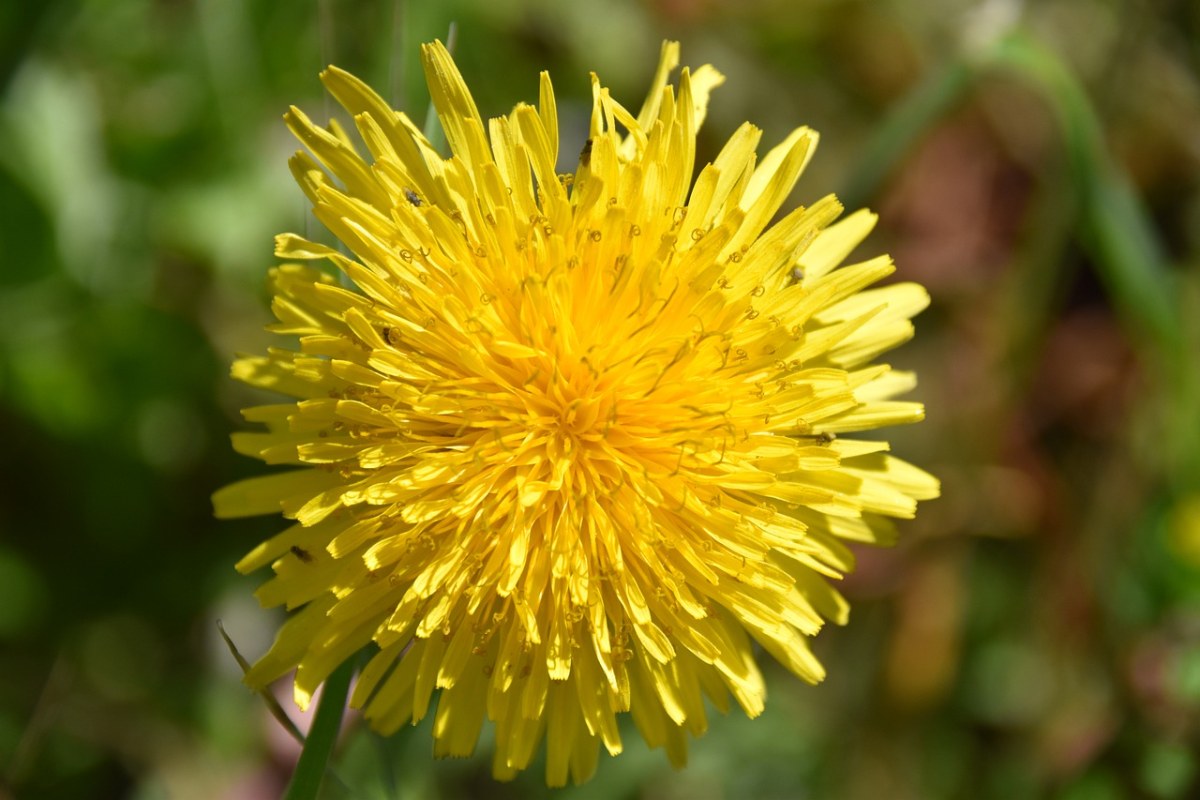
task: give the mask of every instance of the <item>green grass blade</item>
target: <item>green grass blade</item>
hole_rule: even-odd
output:
[[[1002,42],[991,59],[996,66],[1010,68],[1041,90],[1059,117],[1073,179],[1079,195],[1082,243],[1091,250],[1098,270],[1117,309],[1138,338],[1158,352],[1154,354],[1172,364],[1181,355],[1183,342],[1182,324],[1175,298],[1174,280],[1166,264],[1163,249],[1143,206],[1125,177],[1108,157],[1101,125],[1084,90],[1056,56],[1023,35],[1015,35]]]
[[[304,745],[305,737],[277,700],[269,689],[261,689],[256,692],[264,702],[271,714],[279,723],[299,744]],[[240,652],[225,629],[222,622],[218,619],[217,627],[222,638],[244,674],[250,670],[250,664]]]
[[[314,720],[285,796],[285,800],[316,800],[326,772],[328,763],[339,733],[348,693],[350,681],[355,667],[356,659],[346,659],[325,682]]]

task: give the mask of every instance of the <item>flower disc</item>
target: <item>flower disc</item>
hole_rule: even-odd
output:
[[[290,163],[317,216],[353,255],[288,234],[277,238],[277,255],[292,262],[331,261],[349,283],[315,267],[288,262],[273,271],[277,333],[299,337],[299,348],[236,361],[234,377],[294,399],[245,411],[266,432],[234,434],[238,451],[296,469],[233,484],[214,496],[220,516],[282,512],[296,523],[249,554],[237,568],[274,567],[258,598],[296,611],[246,680],[259,687],[296,668],[295,692],[302,706],[336,666],[367,645],[375,647],[351,701],[384,734],[425,716],[436,691],[435,741],[438,755],[470,755],[486,716],[496,724],[495,775],[505,779],[528,765],[544,737],[551,785],[591,775],[600,745],[619,753],[618,713],[629,711],[646,741],[683,763],[687,736],[706,730],[705,699],[725,711],[730,695],[751,717],[763,710],[764,688],[752,641],[808,682],[824,676],[807,643],[826,619],[844,623],[848,606],[831,584],[853,566],[845,540],[887,544],[894,535],[888,517],[907,517],[939,488],[933,477],[887,454],[887,444],[838,435],[921,419],[921,405],[890,399],[912,387],[913,377],[870,362],[907,338],[928,296],[915,283],[865,289],[894,269],[888,257],[841,265],[874,224],[866,211],[835,222],[843,209],[832,196],[774,219],[816,146],[816,134],[802,127],[757,161],[758,129],[744,124],[693,182],[695,135],[720,74],[706,65],[668,85],[679,47],[665,44],[653,91],[636,117],[593,79],[593,114],[575,173],[559,176],[559,134],[553,91],[543,73],[539,103],[484,122],[446,50],[438,42],[423,49],[428,82],[452,155],[444,159],[409,120],[351,75],[331,67],[321,78],[351,116],[368,157],[336,123],[321,129],[293,108],[286,120],[305,147]]]

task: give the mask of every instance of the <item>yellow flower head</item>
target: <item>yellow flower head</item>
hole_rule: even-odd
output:
[[[246,680],[259,687],[296,668],[295,697],[302,707],[337,665],[371,643],[376,651],[359,678],[351,703],[383,734],[425,717],[436,691],[435,753],[461,757],[473,752],[485,717],[495,724],[494,775],[509,779],[528,765],[545,737],[547,782],[583,781],[595,770],[599,744],[620,753],[617,714],[629,712],[646,741],[682,765],[688,737],[706,730],[705,699],[724,712],[731,696],[751,717],[762,711],[765,691],[752,640],[807,682],[824,676],[808,645],[825,620],[846,621],[848,605],[830,584],[854,565],[844,541],[886,543],[894,537],[889,517],[912,517],[917,500],[937,496],[936,479],[887,453],[887,443],[836,435],[922,419],[921,405],[889,399],[913,387],[914,377],[869,361],[908,338],[928,295],[914,283],[863,290],[894,270],[887,256],[839,266],[872,227],[875,216],[860,211],[835,224],[842,207],[831,195],[772,222],[815,148],[817,134],[802,127],[756,161],[760,130],[744,124],[693,182],[695,136],[720,73],[706,65],[668,84],[679,46],[666,43],[649,97],[635,117],[594,78],[590,132],[573,174],[559,175],[559,129],[550,79],[542,73],[539,102],[485,123],[444,46],[422,48],[427,79],[452,155],[443,159],[412,122],[355,78],[333,67],[321,79],[352,117],[369,158],[335,122],[319,128],[293,107],[286,122],[305,147],[290,163],[318,218],[354,256],[286,233],[275,241],[279,258],[332,261],[355,288],[309,266],[287,263],[273,270],[275,332],[299,337],[299,350],[278,349],[234,363],[235,378],[297,399],[244,412],[267,432],[234,434],[237,451],[295,469],[229,485],[214,496],[218,516],[282,513],[296,524],[253,550],[237,566],[243,573],[271,564],[275,574],[257,593],[261,602],[295,611]]]

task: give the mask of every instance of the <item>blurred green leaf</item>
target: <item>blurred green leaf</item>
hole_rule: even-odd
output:
[[[43,206],[23,182],[18,181],[7,166],[0,164],[0,219],[4,220],[5,228],[19,234],[5,238],[5,266],[0,272],[0,288],[18,285],[48,277],[59,264],[55,247],[53,228]]]
[[[1061,800],[1122,800],[1125,796],[1119,783],[1109,774],[1105,772],[1090,772],[1072,783],[1063,791]]]
[[[1200,708],[1200,644],[1192,644],[1181,654],[1175,666],[1173,675],[1175,690],[1182,699],[1191,703],[1195,707]]]
[[[45,613],[48,594],[45,578],[33,564],[23,555],[6,547],[0,546],[0,639],[11,639],[27,633],[38,624]]]
[[[1152,742],[1148,746],[1141,765],[1141,782],[1143,787],[1155,797],[1168,798],[1180,798],[1196,774],[1196,763],[1193,753],[1182,745]]]

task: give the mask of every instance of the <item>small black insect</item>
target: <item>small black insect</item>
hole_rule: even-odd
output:
[[[313,557],[308,551],[298,546],[294,545],[289,549],[298,559],[305,563],[312,563]]]
[[[410,188],[404,188],[404,194],[406,198],[414,207],[418,207],[422,205],[422,201],[419,195],[418,195]]]
[[[789,273],[789,286],[797,284],[802,282],[804,278],[804,274],[802,270],[799,266],[794,266]]]
[[[590,159],[593,146],[593,139],[588,137],[581,151],[579,161],[581,166],[587,167],[590,163]]]

